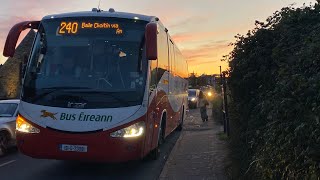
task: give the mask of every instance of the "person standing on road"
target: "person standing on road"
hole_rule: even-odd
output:
[[[206,96],[202,93],[204,92],[200,91],[199,96],[199,102],[201,117],[203,121],[203,122],[208,121],[208,118],[206,106],[210,104],[208,102],[206,98]]]

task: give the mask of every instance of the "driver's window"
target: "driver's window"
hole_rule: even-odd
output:
[[[40,70],[43,63],[44,57],[45,54],[47,49],[46,36],[45,32],[42,26],[41,26],[37,34],[35,43],[33,50],[33,55],[31,58],[30,68],[31,66],[32,68],[33,69],[29,69],[29,72],[35,74],[40,73]]]
[[[37,66],[34,64],[37,64],[39,57],[40,53],[38,53],[40,50],[40,45],[39,40],[40,42],[40,36],[38,32],[37,35],[36,40],[35,44],[34,42],[35,46],[33,50],[35,52],[31,53],[34,55],[31,58],[30,68],[31,67],[33,68],[29,70],[31,73],[36,73]]]

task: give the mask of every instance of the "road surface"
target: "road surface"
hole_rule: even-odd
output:
[[[81,180],[118,179],[116,180],[125,179],[158,179],[169,154],[178,138],[181,132],[174,131],[166,140],[165,144],[161,145],[161,156],[157,161],[149,160],[128,162],[128,163],[115,164],[93,163],[74,163],[57,160],[44,160],[34,159],[23,155],[16,151],[12,152],[5,156],[0,158],[0,180],[72,180]]]

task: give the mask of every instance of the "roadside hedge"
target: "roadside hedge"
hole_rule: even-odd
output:
[[[237,164],[239,169],[238,176],[247,179],[320,179],[320,68],[320,6],[317,2],[315,5],[305,6],[300,8],[286,7],[276,12],[264,22],[255,21],[256,27],[245,35],[237,35],[233,50],[228,57],[229,65],[229,79],[228,84],[231,94],[230,112],[231,128],[231,140],[233,148],[235,164]]]

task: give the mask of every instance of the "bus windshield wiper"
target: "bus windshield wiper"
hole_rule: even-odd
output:
[[[8,114],[0,114],[0,117],[12,117],[12,115]]]
[[[82,93],[94,94],[105,95],[109,96],[118,101],[121,103],[125,104],[126,106],[130,106],[130,103],[129,102],[124,100],[124,99],[117,97],[119,96],[117,96],[113,94],[118,92],[98,91],[100,90],[87,89],[89,90],[81,91],[76,91]]]
[[[65,90],[74,90],[85,89],[89,89],[91,88],[81,87],[75,87],[61,86],[59,87],[55,87],[45,88],[41,88],[41,90],[50,90],[52,91],[48,91],[37,96],[33,99],[32,100],[33,104],[34,103],[38,100],[48,95],[58,91]]]
[[[142,66],[141,68],[142,63],[142,59],[143,47],[145,43],[145,36],[143,35],[139,46],[139,50],[138,61],[138,72],[142,72]]]

